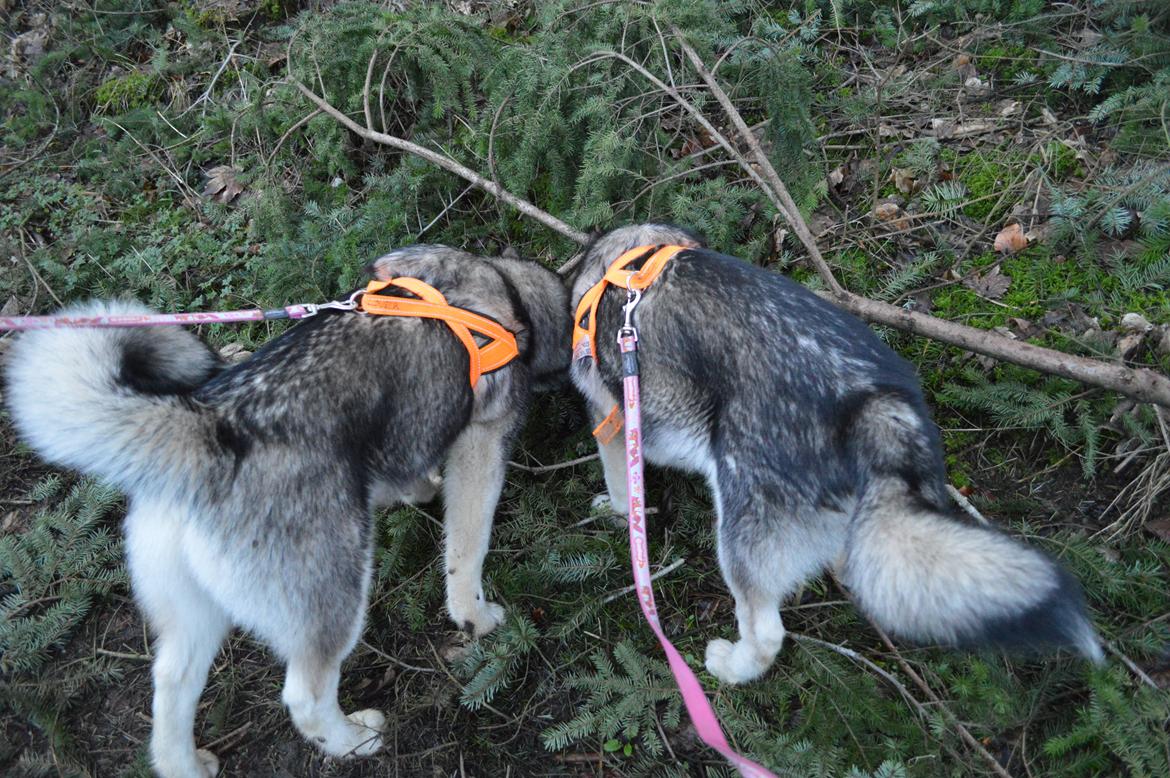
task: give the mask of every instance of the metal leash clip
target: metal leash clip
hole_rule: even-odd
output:
[[[316,315],[322,311],[327,310],[352,311],[363,314],[366,312],[359,310],[360,298],[366,293],[365,290],[357,290],[347,300],[341,301],[333,301],[325,303],[315,304],[305,304],[301,306],[304,311],[302,318],[307,318]]]
[[[623,337],[630,336],[637,338],[637,332],[633,322],[633,316],[635,309],[642,299],[642,294],[641,290],[635,289],[630,285],[630,280],[627,280],[627,300],[623,308],[624,319],[623,326],[619,329],[618,338],[619,344]]]

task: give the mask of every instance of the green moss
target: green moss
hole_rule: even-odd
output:
[[[1006,151],[991,157],[979,152],[973,152],[959,156],[952,150],[942,155],[954,159],[955,172],[969,193],[971,202],[963,208],[963,213],[980,221],[996,221],[1003,217],[1011,205],[1011,198],[1003,198],[1003,202],[999,201],[1005,187],[1010,185],[1019,172],[1019,154]]]
[[[1063,181],[1073,176],[1080,177],[1085,175],[1085,171],[1073,149],[1057,140],[1052,140],[1045,147],[1045,156],[1049,159],[1050,175],[1054,181]]]
[[[978,55],[976,59],[977,70],[981,73],[989,73],[1002,81],[1013,81],[1021,72],[1035,72],[1036,55],[1034,51],[1022,45],[997,43]]]
[[[161,86],[161,80],[157,75],[137,71],[108,79],[98,86],[95,93],[97,111],[104,113],[120,113],[140,107],[152,101],[157,95]]]

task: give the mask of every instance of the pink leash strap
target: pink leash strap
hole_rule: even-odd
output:
[[[32,316],[0,317],[0,331],[88,327],[107,328],[121,328],[170,325],[191,325],[287,319],[297,320],[311,317],[326,309],[353,310],[357,305],[352,298],[348,301],[340,301],[321,304],[303,304],[268,310],[254,309],[219,312],[202,312],[154,314],[76,316]]]
[[[627,476],[628,480],[628,521],[632,567],[636,590],[642,611],[663,648],[690,718],[702,740],[726,758],[747,778],[777,778],[774,774],[756,763],[736,753],[730,746],[715,714],[696,676],[662,630],[657,612],[649,567],[643,472],[639,374],[637,356],[637,331],[631,324],[631,312],[641,296],[631,293],[626,309],[626,324],[619,332],[618,341],[622,355]]]

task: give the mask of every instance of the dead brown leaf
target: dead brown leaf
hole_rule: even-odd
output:
[[[1133,357],[1140,347],[1145,337],[1145,332],[1131,332],[1119,338],[1116,345],[1118,355],[1123,359],[1128,359]]]
[[[875,217],[879,220],[885,222],[891,221],[898,217],[901,212],[900,206],[892,202],[882,202],[877,205],[873,212]]]
[[[230,203],[244,191],[244,186],[238,182],[237,177],[241,172],[231,165],[220,165],[206,172],[206,182],[203,191],[203,195],[224,204]]]
[[[989,299],[1001,299],[1009,288],[1011,281],[1010,277],[1001,273],[1000,269],[997,265],[989,273],[977,275],[963,282],[966,286],[982,297]]]
[[[1015,254],[1027,247],[1028,241],[1021,226],[1017,223],[1006,226],[997,235],[994,242],[994,249],[1000,253],[1011,254]]]
[[[908,168],[893,168],[891,175],[897,189],[904,194],[912,194],[916,192],[921,188],[916,171]]]

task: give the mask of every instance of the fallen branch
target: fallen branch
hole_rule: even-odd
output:
[[[992,331],[982,330],[866,298],[849,292],[838,294],[826,293],[825,297],[846,310],[866,320],[1042,372],[1057,375],[1118,392],[1139,401],[1153,403],[1170,408],[1170,379],[1152,370],[1104,362],[1014,340]]]
[[[567,224],[447,156],[406,140],[359,125],[344,113],[298,81],[293,80],[293,84],[311,101],[319,108],[356,134],[368,140],[414,154],[443,169],[455,174],[512,206],[525,215],[541,223],[573,241],[582,244],[588,242],[588,235],[571,227]]]
[[[676,27],[673,31],[683,51],[721,106],[751,151],[773,191],[783,205],[780,211],[807,249],[819,275],[833,293],[839,295],[847,293],[837,280],[817,247],[810,230],[801,216],[798,208],[768,157],[764,152],[757,138],[725,92],[691,46],[686,41],[680,30]]]
[[[652,574],[650,579],[652,582],[668,574],[684,564],[685,564],[685,558],[679,558],[669,565],[665,567],[660,568],[656,573]],[[601,604],[607,604],[625,595],[635,591],[636,585],[632,584],[614,592],[603,599]]]
[[[536,466],[524,464],[509,460],[508,466],[527,472],[537,474],[550,472],[571,467],[598,459],[600,455],[593,453],[569,461],[548,465]]]
[[[838,283],[820,252],[807,225],[775,169],[741,115],[691,47],[678,37],[688,57],[752,152],[759,171],[715,129],[712,136],[744,167],[787,221],[808,252],[813,263],[829,291],[822,293],[827,299],[862,319],[1028,368],[1118,392],[1139,401],[1153,403],[1170,408],[1170,379],[1154,371],[1090,359],[1013,340],[998,334],[908,310],[848,292]],[[582,245],[588,242],[589,236],[443,154],[411,142],[361,125],[298,81],[291,82],[321,110],[364,139],[414,154],[464,179],[567,238]],[[694,116],[700,112],[678,92],[623,55],[603,51],[594,58],[616,58],[635,69]],[[566,274],[580,259],[580,253],[560,268],[559,273]],[[700,124],[711,126],[704,116]]]
[[[997,359],[1115,391],[1143,402],[1155,403],[1170,408],[1170,380],[1154,371],[1094,360],[1010,339],[995,333],[908,310],[848,292],[836,280],[818,248],[807,225],[771,162],[732,102],[676,28],[675,35],[685,53],[753,154],[775,194],[784,204],[781,213],[805,247],[818,273],[830,291],[823,296],[861,318]]]

